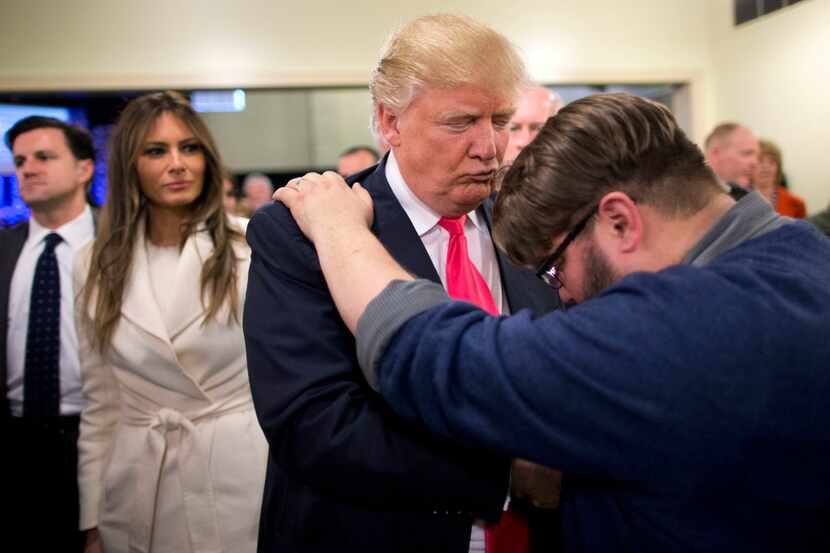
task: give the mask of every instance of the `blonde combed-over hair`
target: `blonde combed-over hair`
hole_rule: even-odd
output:
[[[492,92],[514,98],[529,81],[524,63],[516,49],[507,38],[491,28],[466,16],[449,14],[438,14],[420,17],[406,24],[390,36],[382,50],[378,64],[373,73],[370,86],[375,115],[380,104],[402,113],[425,87],[432,87],[445,89],[468,85],[482,87]]]

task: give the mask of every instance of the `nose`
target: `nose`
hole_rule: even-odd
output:
[[[476,133],[469,148],[469,156],[487,161],[491,160],[496,158],[497,152],[496,144],[497,132],[492,122],[481,119],[475,130]]]
[[[37,173],[39,168],[39,163],[34,159],[30,158],[26,158],[17,168],[18,172],[23,176],[29,176],[33,175]]]
[[[171,172],[180,172],[185,169],[184,159],[181,151],[177,148],[172,148],[171,151],[170,165],[169,168]]]

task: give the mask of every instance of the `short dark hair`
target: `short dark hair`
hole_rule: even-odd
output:
[[[563,233],[588,212],[609,192],[622,191],[641,204],[648,204],[668,216],[686,216],[696,213],[707,205],[715,193],[723,191],[700,150],[679,127],[668,108],[653,101],[623,93],[593,95],[568,104],[546,123],[535,140],[524,149],[506,172],[494,208],[494,240],[519,265],[535,265],[550,252],[553,238]]]
[[[96,152],[91,134],[85,129],[77,125],[67,123],[56,118],[40,116],[29,116],[18,121],[5,133],[5,143],[9,150],[13,151],[13,144],[19,135],[34,130],[44,128],[55,128],[62,131],[69,148],[76,159],[81,160],[89,159],[94,161]]]
[[[379,161],[380,157],[378,151],[370,146],[364,145],[358,145],[349,148],[344,151],[337,157],[341,157],[340,158],[360,152],[364,151],[372,155],[375,162]]]

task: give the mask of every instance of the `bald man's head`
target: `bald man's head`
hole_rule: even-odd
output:
[[[561,106],[561,101],[556,93],[542,86],[534,86],[525,89],[521,95],[517,105],[517,109],[510,123],[510,136],[503,162],[510,163],[516,158],[521,150],[534,139],[549,117],[555,114]]]
[[[747,188],[751,187],[751,180],[758,160],[759,150],[759,142],[751,130],[737,123],[724,123],[717,126],[705,141],[705,150],[707,161],[712,169],[723,181]]]

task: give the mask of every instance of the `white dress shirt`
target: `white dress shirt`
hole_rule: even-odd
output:
[[[446,289],[446,263],[449,244],[449,232],[438,224],[441,216],[419,199],[412,191],[402,176],[394,155],[390,150],[386,166],[386,178],[394,195],[412,223],[424,246],[441,280],[442,284]],[[464,228],[468,249],[468,255],[481,274],[488,286],[497,308],[501,314],[509,314],[509,308],[505,300],[494,246],[486,223],[474,210],[468,213]]]
[[[78,415],[84,406],[81,394],[80,369],[78,351],[78,340],[74,320],[74,298],[77,291],[73,290],[72,270],[75,254],[94,237],[94,224],[91,210],[87,205],[81,215],[53,231],[40,225],[32,218],[29,223],[29,233],[15,267],[10,287],[9,318],[7,341],[7,396],[13,416],[22,416],[25,354],[28,330],[31,292],[37,261],[45,247],[44,239],[51,231],[59,234],[63,240],[55,248],[60,277],[61,294],[60,321],[60,353],[59,357],[61,398],[60,415]]]
[[[450,233],[438,224],[441,216],[419,199],[413,192],[402,176],[393,152],[390,151],[386,165],[385,175],[393,193],[415,228],[441,280],[442,284],[446,290],[446,264]],[[485,221],[481,220],[475,210],[468,213],[464,228],[468,247],[468,255],[481,274],[487,284],[497,308],[501,314],[509,314],[509,308],[505,300],[495,250],[490,233]],[[471,530],[469,553],[482,553],[486,550],[483,523],[476,521]]]

